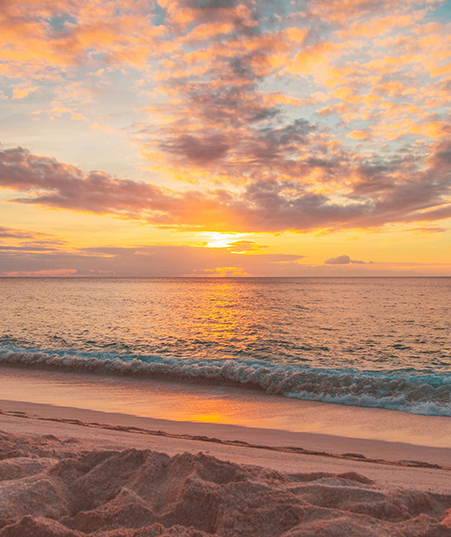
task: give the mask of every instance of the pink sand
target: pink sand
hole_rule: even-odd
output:
[[[85,535],[108,537],[188,536],[203,537],[207,535],[263,537],[359,536],[451,537],[451,449],[406,444],[215,424],[179,422],[27,403],[0,401],[0,537],[81,537]]]

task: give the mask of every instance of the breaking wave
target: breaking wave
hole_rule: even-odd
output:
[[[425,415],[451,416],[451,373],[439,373],[425,370],[401,369],[387,372],[351,369],[328,369],[287,366],[256,361],[222,360],[187,360],[154,356],[115,356],[103,353],[89,353],[71,354],[58,351],[41,352],[26,350],[0,349],[0,366],[4,366],[144,378],[164,378],[187,382],[223,384],[259,389],[269,394],[276,394],[299,399],[358,406],[390,409]]]

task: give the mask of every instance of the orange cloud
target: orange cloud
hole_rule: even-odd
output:
[[[290,180],[260,178],[252,180],[239,192],[218,189],[209,191],[190,190],[177,192],[146,183],[120,179],[101,172],[84,173],[79,169],[46,157],[35,156],[20,148],[0,151],[0,187],[22,193],[22,197],[10,199],[18,203],[101,214],[112,214],[120,217],[144,221],[165,228],[190,229],[233,232],[332,229],[376,227],[395,222],[416,222],[440,220],[451,217],[451,202],[448,172],[451,165],[451,142],[437,144],[426,169],[414,164],[408,155],[404,160],[382,161],[358,160],[351,166],[348,162],[336,163],[335,183],[341,187],[341,197],[337,193],[337,188],[326,189],[308,188],[305,184]],[[309,163],[312,169],[320,168],[325,164],[312,158]]]
[[[358,140],[369,140],[371,137],[371,133],[361,130],[352,131],[348,136],[353,139]]]
[[[47,117],[84,122],[91,133],[124,132],[161,182],[176,179],[192,189],[179,192],[136,181],[128,182],[100,172],[85,174],[79,169],[21,153],[22,162],[8,169],[24,180],[26,164],[47,169],[55,184],[30,179],[30,183],[5,182],[6,188],[22,192],[16,202],[139,219],[160,226],[207,229],[273,230],[381,226],[386,223],[419,217],[426,211],[438,218],[447,211],[448,191],[443,178],[448,163],[440,156],[439,144],[447,144],[449,133],[449,23],[427,21],[435,8],[430,1],[384,0],[371,4],[363,0],[317,0],[300,9],[295,3],[273,4],[251,0],[163,0],[157,5],[142,1],[34,1],[4,2],[0,20],[0,46],[4,59],[0,71],[5,82],[4,95],[12,106],[26,106],[39,96],[39,107],[30,105],[26,112],[43,123]],[[108,117],[118,113],[125,114],[115,123]],[[52,174],[55,167],[61,175],[60,183]],[[96,197],[106,197],[103,205]]]
[[[21,99],[25,98],[31,93],[39,91],[39,88],[36,86],[30,87],[32,86],[21,86],[19,87],[14,89],[12,99]]]

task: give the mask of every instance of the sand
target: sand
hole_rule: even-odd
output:
[[[356,536],[451,537],[451,449],[323,435],[204,423],[178,422],[38,404],[0,401],[0,537],[80,537],[86,535],[109,537],[145,537],[165,535],[199,537],[208,535],[261,537]]]

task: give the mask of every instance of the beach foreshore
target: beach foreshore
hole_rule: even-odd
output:
[[[141,537],[158,535],[285,536],[392,536],[451,536],[451,449],[389,442],[210,423],[182,422],[0,399],[0,537],[14,536],[79,537],[83,535]]]

